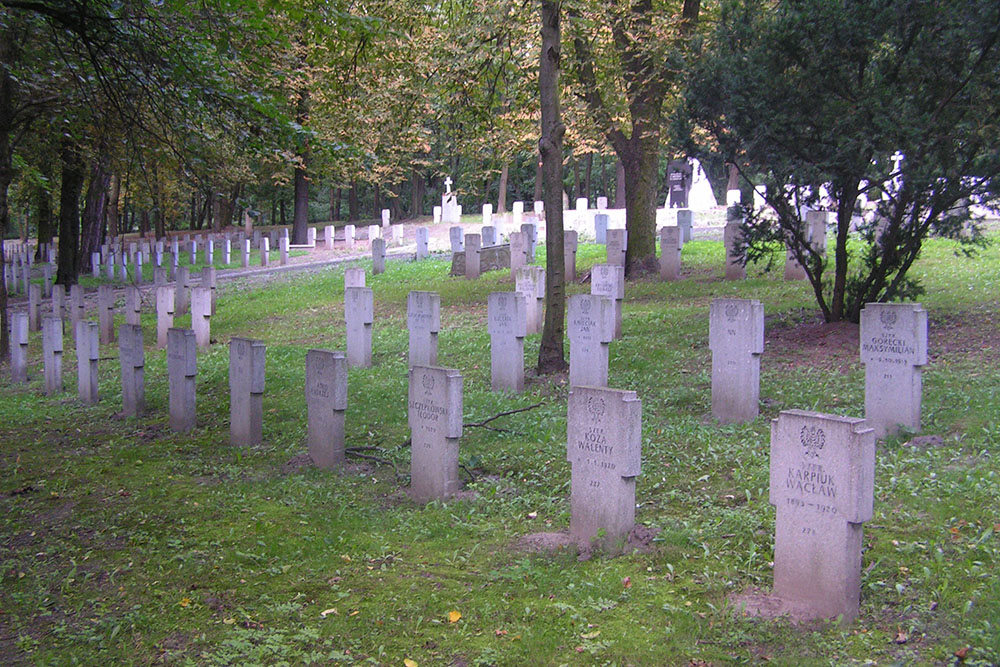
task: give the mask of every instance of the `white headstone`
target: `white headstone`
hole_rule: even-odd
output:
[[[230,441],[232,445],[245,446],[256,444],[262,441],[262,397],[265,387],[265,365],[266,347],[262,341],[233,337],[230,341],[229,370],[230,405]]]
[[[710,323],[709,346],[712,352],[712,412],[714,417],[723,423],[740,423],[754,420],[759,412],[760,358],[764,345],[764,310],[762,304],[755,300],[725,298],[713,300],[710,309]]]
[[[609,229],[606,233],[606,246],[607,264],[625,267],[626,262],[627,240],[627,231],[624,229]]]
[[[927,344],[928,328],[927,313],[919,303],[868,303],[862,311],[860,321],[860,336],[861,360],[865,367],[865,416],[877,439],[897,433],[901,427],[912,432],[920,431],[922,394],[922,366],[927,365]]]
[[[141,325],[123,324],[119,328],[119,352],[123,407],[123,416],[137,416],[143,412],[145,407],[144,388],[144,358],[143,335]]]
[[[345,458],[345,414],[347,406],[348,372],[347,361],[343,352],[315,349],[310,349],[306,356],[306,395],[308,414],[307,440],[310,457],[317,467],[331,469],[343,465]]]
[[[524,295],[516,292],[494,292],[488,296],[488,331],[491,341],[491,390],[521,393],[524,388],[524,337],[526,333],[526,304]]]
[[[371,367],[372,361],[373,290],[369,288],[356,286],[345,288],[344,306],[345,310],[347,352],[346,358],[350,367]]]
[[[544,268],[535,266],[525,266],[519,268],[516,273],[515,292],[525,295],[527,334],[541,333],[544,320],[544,302],[546,285]]]
[[[586,385],[604,387],[608,386],[609,344],[614,337],[614,314],[613,303],[608,297],[595,295],[577,294],[569,296],[567,329],[570,345],[570,359],[569,382],[571,387]]]
[[[191,311],[191,322],[197,346],[204,349],[211,345],[211,332],[210,321],[212,313],[211,306],[211,290],[203,287],[197,287],[192,290]]]
[[[408,296],[407,315],[409,338],[409,367],[420,366],[435,366],[437,362],[437,340],[440,327],[440,297],[437,293],[424,291],[411,291]]]
[[[460,488],[458,473],[458,449],[463,426],[462,377],[457,370],[416,364],[409,372],[408,409],[408,420],[411,431],[411,480],[410,495],[417,502],[425,503],[435,499],[444,500],[454,495]]]
[[[682,228],[674,226],[666,226],[660,229],[661,242],[660,275],[662,280],[674,281],[680,278],[682,243]]]
[[[617,340],[622,337],[622,304],[624,297],[624,266],[601,264],[592,266],[591,277],[591,295],[607,296],[613,301],[614,323],[614,336]]]

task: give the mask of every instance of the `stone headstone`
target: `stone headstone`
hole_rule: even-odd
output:
[[[279,259],[280,265],[287,265],[289,260],[289,237],[283,235],[279,240],[279,246],[280,252]]]
[[[464,251],[464,244],[463,231],[460,226],[453,226],[449,228],[449,236],[451,251],[452,253]]]
[[[510,235],[510,255],[511,261],[510,266],[512,276],[516,276],[519,269],[528,265],[528,260],[529,242],[522,232],[512,232]]]
[[[51,315],[62,319],[65,315],[65,286],[60,284],[56,284],[52,286],[51,293]]]
[[[352,224],[346,224],[344,228],[345,245],[349,248],[353,248],[355,244],[356,234],[356,226]]]
[[[99,333],[97,323],[82,320],[76,323],[76,329],[75,333],[78,375],[78,399],[85,404],[96,404],[98,400],[98,389]]]
[[[488,331],[491,341],[491,391],[510,391],[520,394],[524,389],[524,337],[526,333],[526,301],[524,295],[516,292],[494,292],[488,296]]]
[[[434,206],[432,210],[432,220],[433,224],[439,224],[442,220],[442,206]]]
[[[35,332],[39,331],[41,327],[41,308],[42,286],[37,284],[30,284],[28,291],[28,319],[30,331]]]
[[[712,352],[712,412],[714,417],[723,423],[740,423],[754,420],[759,412],[760,357],[764,346],[764,308],[758,300],[724,298],[713,300],[710,309],[710,323],[709,346]]]
[[[815,251],[821,254],[825,254],[826,244],[828,212],[809,210],[806,215],[807,239]]]
[[[123,416],[137,416],[143,413],[145,408],[144,389],[144,358],[143,335],[141,325],[123,324],[119,328],[119,352],[122,392],[123,406]]]
[[[178,267],[176,273],[174,306],[175,304],[175,314],[180,315],[188,313],[190,304],[190,277],[188,267]]]
[[[481,229],[482,247],[489,247],[497,244],[496,227],[484,225]]]
[[[29,329],[29,318],[26,312],[12,312],[11,317],[11,337],[10,344],[11,376],[12,382],[17,383],[27,382],[28,377],[27,372]]]
[[[197,264],[198,240],[197,239],[193,239],[190,243],[189,248],[189,263],[192,268]]]
[[[776,522],[774,556],[774,593],[798,618],[828,618],[842,616],[844,622],[854,621],[859,609],[863,537],[863,523],[871,519],[873,512],[875,445],[874,433],[864,420],[797,410],[782,411],[771,425],[770,466],[770,503],[776,507]]]
[[[270,241],[267,237],[262,237],[259,244],[260,254],[260,265],[265,268],[269,263]]]
[[[53,268],[51,264],[47,264],[42,266],[43,274],[43,280],[42,284],[44,297],[49,298],[52,296],[53,279]]]
[[[155,267],[154,270],[153,279],[155,287],[165,286],[168,282],[167,275],[167,270],[162,267]]]
[[[416,260],[426,259],[429,255],[429,230],[425,227],[420,227],[416,229]]]
[[[84,320],[85,316],[85,311],[84,288],[80,285],[76,284],[70,286],[69,295],[69,317],[72,329],[75,335],[77,322]]]
[[[250,264],[251,248],[251,241],[248,239],[244,239],[241,243],[241,264],[242,268],[249,268]]]
[[[614,339],[622,338],[622,304],[624,297],[624,266],[602,264],[604,265],[593,265],[591,275],[591,295],[607,296],[612,300],[614,317]]]
[[[204,349],[211,345],[211,331],[210,322],[212,314],[211,305],[211,290],[204,287],[197,287],[192,290],[191,309],[191,323],[197,346]]]
[[[63,391],[62,368],[63,342],[63,324],[61,318],[53,316],[44,316],[42,323],[42,333],[45,395],[54,395]]]
[[[570,391],[568,402],[567,433],[567,459],[571,464],[570,535],[579,545],[597,544],[607,551],[621,551],[635,521],[635,478],[641,471],[641,402],[633,391],[575,385]]]
[[[576,260],[578,245],[578,232],[573,230],[564,230],[563,234],[564,244],[564,278],[565,282],[570,282],[575,281],[577,276],[576,269]]]
[[[223,264],[227,266],[231,263],[232,255],[232,241],[228,236],[223,239]]]
[[[737,245],[742,241],[741,219],[730,219],[724,229],[724,245],[726,254],[725,277],[726,280],[741,280],[746,278],[746,270],[737,253]],[[730,209],[731,213],[735,208],[738,216],[739,209],[735,207]]]
[[[599,196],[596,200],[596,208],[599,210],[606,210],[608,207],[608,198],[604,196]]]
[[[345,461],[345,414],[347,406],[348,372],[347,361],[343,352],[316,349],[310,349],[306,356],[306,397],[308,413],[307,443],[310,457],[315,465],[321,468],[332,469],[343,465]]]
[[[861,313],[860,324],[861,361],[865,366],[865,417],[877,440],[896,433],[902,428],[912,432],[920,431],[922,394],[922,366],[927,365],[927,344],[928,328],[927,313],[919,303],[867,303]]]
[[[316,242],[316,235],[317,229],[314,227],[307,227],[307,245],[311,247],[311,248],[315,248]]]
[[[373,241],[377,238],[381,238],[381,231],[379,225],[368,225],[367,228],[368,237],[369,241]]]
[[[201,273],[201,287],[210,290],[211,302],[211,314],[216,315],[217,293],[217,269],[213,267],[205,267]]]
[[[492,224],[493,207],[491,203],[485,203],[482,207],[482,226],[491,226]]]
[[[408,293],[407,316],[409,335],[409,367],[419,366],[435,366],[437,362],[437,340],[440,327],[440,297],[437,293],[424,291],[412,291]]]
[[[100,340],[101,344],[111,344],[114,340],[114,306],[115,300],[113,288],[109,285],[100,285],[98,288],[98,318],[100,330]]]
[[[91,265],[92,277],[96,278],[100,278],[100,261],[101,257],[100,252],[92,252],[91,255]]]
[[[137,325],[141,324],[141,304],[142,302],[141,293],[138,287],[130,285],[125,288],[125,317],[126,323]]]
[[[370,288],[362,287],[346,287],[344,301],[345,312],[347,353],[346,358],[349,366],[367,368],[372,366],[373,292]]]
[[[383,226],[390,226],[390,221],[391,213],[389,209],[381,209],[381,220]]]
[[[609,344],[614,339],[614,310],[612,300],[605,296],[578,294],[569,296],[568,305],[568,324],[567,329],[570,345],[570,358],[569,381],[570,386],[591,386],[604,387],[608,386]]]
[[[365,269],[358,267],[349,267],[345,269],[344,278],[345,290],[350,287],[366,287],[366,276]]]
[[[230,340],[229,373],[230,401],[230,443],[239,446],[248,446],[262,442],[262,397],[265,387],[265,361],[266,347],[262,341],[234,337]]]
[[[328,251],[334,247],[335,229],[334,225],[328,225],[324,227],[324,233],[323,237],[325,246]]]
[[[481,235],[477,234],[466,234],[464,239],[465,251],[465,277],[471,280],[478,279],[480,275],[480,256],[482,245]]]
[[[525,296],[526,304],[526,330],[528,334],[541,333],[544,320],[544,302],[546,285],[544,268],[535,266],[524,266],[517,270],[515,278],[515,291]]]
[[[544,210],[544,201],[533,201],[533,211],[540,220],[543,216]]]
[[[515,201],[512,205],[512,223],[515,229],[520,229],[522,224],[524,208],[524,201]]]
[[[196,344],[194,332],[190,329],[170,328],[167,335],[167,358],[169,389],[169,426],[173,431],[186,432],[194,428],[196,421],[195,397],[196,367]]]
[[[373,262],[373,275],[378,275],[385,272],[386,252],[385,240],[380,238],[376,238],[372,240],[371,247]]]
[[[213,239],[209,239],[205,241],[204,250],[204,263],[209,266],[212,266],[214,263],[214,255],[215,243]]]
[[[624,267],[627,248],[627,233],[625,229],[609,229],[606,233],[606,246],[607,264]]]
[[[425,503],[435,499],[444,500],[455,494],[460,488],[458,472],[458,453],[463,424],[463,379],[457,370],[416,364],[409,372],[408,409],[408,421],[411,431],[411,480],[410,495],[416,502]]]
[[[595,242],[598,244],[607,244],[607,235],[609,220],[609,216],[606,214],[599,214],[594,215],[595,237]]]
[[[165,286],[156,288],[157,335],[157,348],[164,349],[167,345],[167,337],[169,329],[173,327],[174,309],[174,302],[175,292],[173,288]]]
[[[660,229],[661,245],[661,253],[659,265],[661,279],[670,281],[674,281],[680,278],[682,243],[682,231],[680,227],[672,226],[666,226]]]
[[[588,199],[584,197],[575,199],[575,207],[576,211],[586,211],[588,208]]]
[[[524,223],[519,226],[527,246],[527,263],[534,263],[536,255],[537,237],[537,226],[530,223]]]

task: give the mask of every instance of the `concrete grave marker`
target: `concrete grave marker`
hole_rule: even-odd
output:
[[[323,233],[324,245],[327,250],[333,249],[334,245],[335,231],[335,227],[332,225],[328,225],[324,227],[324,235]]]
[[[190,304],[190,279],[189,272],[187,267],[178,267],[176,272],[174,305],[175,307],[175,314],[180,315],[188,313]]]
[[[249,268],[250,264],[251,246],[251,241],[248,239],[243,239],[241,246],[241,264],[242,268]]]
[[[123,406],[123,416],[137,416],[143,413],[145,408],[144,391],[144,358],[143,335],[141,325],[123,324],[119,328],[119,352],[122,392]]]
[[[200,283],[202,287],[210,290],[211,302],[211,313],[214,317],[216,313],[217,295],[217,269],[213,267],[207,267],[202,270]]]
[[[346,360],[350,366],[367,368],[372,366],[372,335],[373,313],[373,290],[365,287],[347,287],[345,291],[344,303],[345,311],[347,350]]]
[[[390,224],[391,211],[388,209],[381,209],[381,220],[383,226],[389,226]]]
[[[574,230],[564,230],[564,281],[571,282],[576,280],[576,260],[578,245],[578,232]]]
[[[345,414],[347,407],[348,373],[347,360],[342,352],[317,349],[310,349],[306,356],[306,398],[308,413],[307,443],[310,457],[315,465],[321,468],[332,469],[343,465],[345,461]]]
[[[660,229],[661,242],[660,271],[660,276],[662,280],[674,281],[680,278],[682,243],[682,231],[680,227],[666,226]]]
[[[52,316],[44,316],[42,323],[42,333],[45,394],[50,396],[63,392],[62,367],[63,343],[63,324],[60,318]]]
[[[624,267],[627,248],[627,231],[624,229],[609,229],[606,233],[606,248],[607,264]]]
[[[425,227],[416,228],[416,260],[426,259],[429,255],[429,230]]]
[[[594,215],[595,235],[595,242],[598,244],[606,244],[609,219],[608,214],[599,214]]]
[[[482,240],[480,234],[466,234],[464,239],[465,251],[465,278],[471,280],[478,279],[480,275],[480,255],[482,247]]]
[[[78,375],[78,399],[85,404],[96,404],[98,400],[98,387],[99,333],[97,323],[83,320],[76,323],[76,330],[75,334]]]
[[[922,394],[922,366],[927,364],[927,344],[928,328],[927,313],[919,303],[867,303],[861,313],[860,324],[861,361],[865,366],[865,414],[868,425],[872,428],[876,439],[897,433],[901,427],[913,432],[920,431]]]
[[[211,306],[211,290],[203,287],[197,287],[192,290],[191,313],[191,323],[197,346],[204,349],[211,345],[211,334],[210,321],[212,313]]]
[[[232,242],[228,235],[223,240],[223,264],[227,266],[231,263],[232,255]]]
[[[345,285],[345,290],[350,287],[366,287],[366,276],[365,269],[358,267],[349,267],[345,269],[345,275],[344,279]]]
[[[69,314],[71,326],[75,336],[77,322],[82,321],[85,317],[85,311],[84,288],[78,284],[70,286],[69,297]]]
[[[511,275],[516,278],[519,269],[528,265],[528,257],[529,243],[525,236],[522,232],[512,232],[510,235],[510,253],[511,263],[510,261]]]
[[[464,251],[464,239],[463,235],[464,233],[462,227],[458,226],[453,226],[449,228],[449,236],[451,251],[453,253]]]
[[[518,269],[516,273],[515,291],[525,296],[526,304],[526,330],[528,334],[541,333],[544,320],[544,302],[546,285],[544,268],[535,266],[525,266]]]
[[[596,200],[596,208],[599,210],[604,210],[608,208],[608,198],[605,196],[599,196]]]
[[[537,226],[530,223],[524,223],[519,226],[526,245],[526,260],[529,264],[534,263],[536,257],[537,235]]]
[[[167,359],[169,386],[169,425],[172,431],[187,432],[194,428],[196,421],[196,344],[194,332],[190,329],[170,328],[167,335]]]
[[[371,246],[373,266],[373,275],[378,275],[385,272],[386,256],[386,243],[384,239],[380,238],[376,238],[372,240]]]
[[[641,402],[632,391],[583,386],[575,386],[570,391],[568,402],[567,435],[567,459],[571,464],[570,536],[579,544],[585,545],[597,542],[607,551],[620,551],[635,523],[635,478],[641,470]]]
[[[142,300],[141,293],[138,287],[130,285],[125,288],[125,320],[127,324],[137,325],[141,324],[141,306]]]
[[[262,397],[265,387],[265,363],[266,347],[262,341],[235,337],[230,340],[229,373],[230,401],[230,443],[239,446],[248,446],[262,442]]]
[[[740,423],[754,420],[759,412],[760,358],[764,345],[764,309],[759,301],[725,298],[713,300],[710,309],[710,323],[709,346],[712,352],[712,415],[722,423]]]
[[[821,254],[825,253],[827,233],[827,222],[829,215],[827,211],[818,211],[808,210],[806,216],[807,238],[810,244],[815,250]]]
[[[30,331],[35,332],[39,331],[41,327],[41,313],[40,315],[41,304],[42,286],[37,284],[30,284],[28,291],[28,319]]]
[[[493,207],[491,203],[485,203],[482,207],[482,226],[488,226],[492,225]]]
[[[725,275],[725,280],[741,280],[746,278],[746,269],[736,253],[736,246],[742,241],[742,214],[739,207],[730,207],[727,213],[728,221],[724,229],[724,244],[726,256]]]
[[[164,349],[167,345],[167,340],[168,330],[173,327],[174,309],[174,298],[175,294],[174,289],[166,286],[156,288],[157,333],[157,348]]]
[[[377,238],[381,238],[381,228],[377,225],[368,225],[367,228],[368,237],[369,241],[373,241]]]
[[[776,522],[774,560],[774,592],[799,618],[827,618],[841,616],[845,622],[854,621],[859,609],[863,535],[863,523],[871,519],[873,512],[875,445],[874,433],[862,419],[791,410],[781,412],[771,425],[770,484],[770,503],[776,507]]]
[[[51,289],[51,315],[62,319],[65,315],[65,286],[60,284],[54,284]]]
[[[488,331],[491,341],[491,391],[510,391],[521,393],[524,389],[524,337],[526,333],[526,299],[524,295],[516,292],[494,292],[488,296]]]
[[[420,366],[434,366],[437,362],[437,340],[440,327],[440,297],[437,293],[424,291],[411,291],[408,295],[407,316],[409,335],[409,367]]]
[[[457,370],[416,364],[409,372],[408,407],[408,421],[411,431],[411,478],[410,495],[416,502],[425,503],[435,499],[444,500],[455,494],[460,488],[458,472],[458,454],[463,425],[463,379]]]
[[[279,238],[279,248],[280,252],[279,257],[279,264],[283,266],[288,264],[289,258],[289,239],[286,235]]]
[[[344,226],[344,230],[345,244],[347,248],[353,248],[355,244],[356,232],[356,226],[352,224],[348,224]]]
[[[11,377],[14,383],[28,382],[27,370],[29,329],[29,318],[27,313],[14,311],[11,315],[11,338],[10,343]]]
[[[591,295],[607,296],[612,300],[614,317],[614,339],[622,338],[622,304],[624,297],[624,266],[603,264],[593,266],[591,274]]]
[[[109,285],[100,285],[98,288],[98,318],[100,330],[100,340],[101,344],[111,344],[114,340],[114,303],[115,301],[113,288]]]
[[[497,240],[496,227],[485,225],[481,229],[481,233],[482,247],[489,247],[497,244]]]
[[[270,240],[266,237],[262,237],[259,244],[260,254],[260,266],[265,267],[269,265]]]
[[[571,387],[586,385],[591,386],[604,387],[608,386],[609,344],[614,339],[614,311],[613,302],[606,296],[578,294],[569,296],[568,305],[568,335],[570,343],[570,359],[569,382]]]

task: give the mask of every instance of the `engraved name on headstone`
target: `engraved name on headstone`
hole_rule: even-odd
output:
[[[897,433],[901,427],[913,432],[920,431],[922,394],[922,366],[927,365],[927,340],[928,328],[927,313],[919,303],[867,303],[860,314],[861,361],[865,366],[865,416],[877,439]]]
[[[458,469],[459,442],[463,426],[463,378],[457,370],[416,364],[409,372],[408,407],[408,421],[411,431],[411,477],[410,496],[417,502],[424,503],[437,499],[444,500],[455,494],[460,488]]]
[[[617,340],[622,337],[622,307],[625,286],[624,279],[624,266],[604,264],[592,266],[591,277],[591,295],[606,296],[612,300],[614,316],[614,336]]]
[[[524,295],[516,292],[494,292],[488,296],[488,331],[491,341],[491,391],[512,391],[518,394],[524,390],[524,337],[526,333],[526,300]]]
[[[571,387],[582,385],[604,387],[608,386],[609,344],[614,337],[614,314],[613,303],[608,297],[593,295],[577,294],[569,297],[568,306],[568,324],[567,328],[570,345],[570,359],[569,382]]]

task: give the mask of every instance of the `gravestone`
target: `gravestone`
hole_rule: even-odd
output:
[[[416,229],[416,260],[426,259],[429,255],[429,230],[425,227],[420,227]]]
[[[528,265],[528,242],[525,236],[522,232],[512,232],[510,235],[510,262],[511,274],[516,277],[518,270]]]
[[[270,240],[266,237],[262,237],[259,244],[260,254],[260,266],[265,267],[269,265]]]
[[[211,289],[202,287],[192,289],[191,312],[191,327],[194,332],[197,346],[205,349],[211,345],[211,332],[210,321],[212,313],[211,306]]]
[[[530,334],[541,333],[544,319],[545,277],[545,271],[543,267],[525,266],[516,271],[515,292],[525,295],[526,319],[526,332]]]
[[[693,168],[686,160],[671,160],[668,164],[668,208],[678,208],[683,209],[688,207],[688,198],[692,184]]]
[[[232,241],[227,235],[223,240],[223,263],[226,267],[231,263],[232,255]]]
[[[99,333],[97,323],[82,320],[77,322],[75,334],[78,376],[78,399],[85,404],[96,404],[98,400],[98,389]]]
[[[573,230],[565,230],[563,235],[564,241],[564,278],[565,282],[571,282],[576,280],[576,260],[578,245],[578,232]]]
[[[345,289],[352,287],[366,287],[366,276],[365,269],[358,267],[347,267],[344,276]]]
[[[11,337],[10,344],[11,376],[12,382],[17,383],[27,382],[28,377],[27,372],[29,329],[29,318],[27,313],[14,311],[11,315]]]
[[[70,286],[69,295],[69,314],[71,326],[75,336],[76,328],[76,323],[85,319],[85,309],[84,290],[81,285],[76,284]]]
[[[391,213],[389,209],[381,209],[381,221],[383,226],[386,227],[390,225]]]
[[[589,203],[587,197],[578,197],[575,201],[575,209],[577,212],[586,211],[588,208]]]
[[[176,272],[174,304],[175,308],[175,314],[180,315],[188,313],[190,304],[190,279],[188,267],[178,267]]]
[[[412,291],[408,293],[407,316],[409,339],[409,367],[419,366],[435,366],[437,362],[437,342],[440,325],[440,297],[437,293],[424,291]]]
[[[167,358],[169,389],[169,426],[172,431],[187,432],[194,428],[196,421],[196,344],[194,332],[190,329],[170,328],[167,335]]]
[[[920,431],[922,392],[922,366],[927,365],[927,342],[928,328],[927,313],[919,303],[867,303],[861,313],[860,324],[861,361],[865,366],[865,417],[877,440],[897,433],[901,427],[912,432]]]
[[[29,298],[28,303],[28,316],[29,330],[33,332],[39,331],[41,327],[41,304],[42,286],[37,284],[30,284],[28,291]]]
[[[306,356],[306,398],[308,414],[307,442],[310,458],[317,467],[332,469],[343,465],[345,461],[345,414],[347,406],[348,374],[347,360],[342,352],[317,349],[310,349]]]
[[[481,231],[482,247],[487,247],[497,245],[496,227],[490,226],[482,226]]]
[[[189,263],[191,267],[196,266],[197,262],[198,243],[197,239],[193,239],[190,243],[189,250]]]
[[[612,300],[607,297],[595,295],[578,294],[569,296],[568,305],[568,324],[567,328],[570,345],[570,358],[569,383],[571,387],[582,386],[606,387],[608,383],[609,351],[609,343],[614,339],[614,312]]]
[[[758,300],[723,298],[713,300],[710,309],[709,346],[712,352],[712,415],[722,423],[741,423],[754,420],[759,412],[760,357],[764,346],[764,308]]]
[[[115,253],[111,250],[106,257],[106,277],[110,280],[114,280],[115,276]]]
[[[466,234],[464,239],[465,251],[465,278],[471,280],[478,279],[480,275],[480,256],[482,245],[481,235],[477,234]]]
[[[828,211],[818,211],[808,210],[806,216],[807,238],[811,246],[820,254],[824,254],[826,247],[827,225],[828,215]]]
[[[488,226],[492,225],[492,221],[493,207],[491,203],[485,203],[482,207],[482,226]]]
[[[43,272],[43,280],[42,284],[44,297],[49,298],[52,296],[53,279],[53,268],[51,264],[47,264],[42,266]]]
[[[463,236],[463,229],[459,226],[453,226],[449,228],[449,236],[451,251],[452,253],[464,251]]]
[[[864,420],[797,410],[782,411],[771,425],[770,463],[770,503],[776,507],[776,521],[774,555],[774,593],[798,618],[828,618],[842,616],[844,622],[854,621],[859,609],[863,537],[863,524],[873,516],[875,436]]]
[[[458,470],[458,453],[463,424],[463,379],[457,370],[417,364],[409,372],[408,407],[408,421],[411,431],[411,479],[410,494],[414,501],[424,503],[434,500],[446,500],[460,489]]]
[[[281,266],[287,265],[289,260],[289,238],[286,236],[282,236],[279,240],[279,245],[280,253],[279,260]]]
[[[153,281],[155,287],[165,286],[168,282],[166,269],[162,267],[154,267]]]
[[[205,267],[201,273],[201,287],[210,290],[211,304],[211,313],[214,317],[216,313],[217,295],[217,269],[213,267]]]
[[[373,290],[365,287],[347,287],[345,291],[344,303],[345,311],[347,351],[346,359],[350,367],[372,367]]]
[[[524,209],[524,201],[515,201],[512,205],[512,221],[514,229],[521,229]]]
[[[433,224],[439,224],[442,220],[442,215],[443,211],[441,206],[434,206],[432,210],[432,220]]]
[[[519,226],[526,244],[527,252],[526,260],[529,264],[534,263],[536,257],[537,235],[537,226],[530,223],[524,223]]]
[[[741,280],[746,278],[746,270],[736,253],[736,247],[742,238],[742,216],[741,209],[737,206],[731,206],[727,212],[728,221],[724,229],[724,244],[726,256],[725,275],[725,280]]]
[[[100,252],[91,252],[91,265],[92,277],[96,278],[100,278],[100,261],[101,257]]]
[[[662,280],[674,281],[680,278],[682,243],[681,244],[682,232],[681,227],[666,226],[660,229],[661,242],[660,271],[660,276]]]
[[[376,238],[371,242],[371,247],[373,263],[373,275],[378,275],[385,272],[386,252],[385,240],[381,238]]]
[[[604,196],[599,196],[596,200],[596,208],[599,210],[604,210],[608,208],[608,198]]]
[[[570,537],[581,546],[596,543],[606,551],[621,551],[635,521],[635,479],[641,470],[641,402],[633,391],[576,385],[570,391],[568,402],[567,433],[567,459],[571,464]]]
[[[262,397],[265,387],[265,359],[266,347],[262,341],[234,337],[230,340],[229,373],[230,403],[230,443],[239,446],[248,446],[262,442]]]
[[[244,239],[241,244],[241,265],[243,269],[249,268],[250,264],[251,246],[251,241],[248,239]]]
[[[157,333],[157,348],[164,349],[167,345],[167,334],[169,329],[173,327],[174,309],[174,298],[175,294],[174,289],[166,286],[156,288]]]
[[[333,249],[334,245],[335,231],[335,227],[332,225],[328,225],[324,227],[324,233],[323,237],[325,246],[327,250]]]
[[[352,224],[348,224],[344,226],[344,230],[345,244],[347,248],[353,248],[355,244],[356,232],[356,226]]]
[[[524,389],[524,337],[526,333],[526,309],[525,296],[519,293],[495,292],[488,296],[488,331],[491,341],[491,391],[510,391],[520,394]]]
[[[627,248],[627,231],[624,229],[609,229],[606,233],[606,248],[607,264],[624,267]]]
[[[307,245],[311,248],[315,248],[316,244],[316,235],[317,229],[314,227],[307,227]]]
[[[137,325],[141,324],[141,293],[138,287],[130,285],[125,288],[125,319],[127,324]]]
[[[42,323],[42,334],[45,394],[50,396],[63,392],[62,369],[63,341],[63,324],[60,318],[53,316],[44,316]]]
[[[100,285],[98,288],[98,317],[100,332],[100,340],[101,344],[109,344],[114,342],[114,304],[115,300],[113,288],[109,285]]]
[[[805,280],[807,277],[804,267],[799,262],[795,255],[791,241],[786,241],[786,256],[783,273],[784,280],[789,281],[794,281]]]
[[[137,416],[143,413],[145,408],[144,393],[144,358],[143,335],[141,325],[123,324],[119,328],[119,351],[123,407],[123,416]]]
[[[52,286],[51,293],[51,315],[62,319],[65,315],[65,286],[61,284],[56,284]]]
[[[593,265],[591,275],[591,294],[609,297],[612,301],[614,317],[614,338],[619,340],[622,336],[622,304],[624,297],[624,266],[602,264],[604,265]]]
[[[368,225],[367,228],[368,237],[369,241],[373,241],[377,238],[381,238],[381,231],[379,225]]]
[[[598,244],[607,244],[607,236],[609,217],[607,214],[597,214],[594,216],[595,234],[595,242]]]

